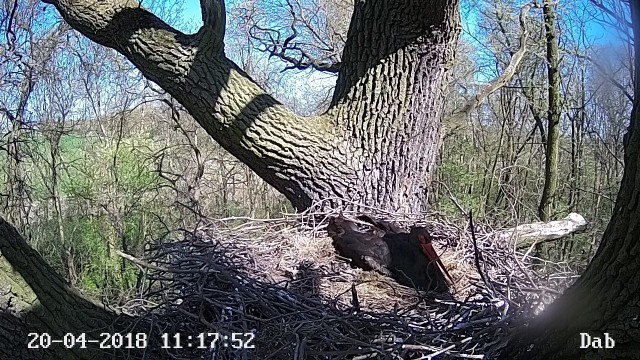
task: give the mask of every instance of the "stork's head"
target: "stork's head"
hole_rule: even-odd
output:
[[[431,236],[427,229],[424,227],[418,227],[416,226],[411,228],[410,233],[413,238],[418,240],[421,244],[431,244]]]

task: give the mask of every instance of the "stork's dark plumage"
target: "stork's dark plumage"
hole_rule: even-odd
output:
[[[405,285],[415,287],[419,289],[441,292],[446,292],[453,281],[433,247],[431,243],[431,237],[426,228],[420,227],[413,227],[410,233],[388,234],[384,238],[391,254],[392,261],[389,267],[394,274],[398,282]]]
[[[358,216],[357,219],[364,221],[388,233],[405,233],[405,231],[399,227],[392,223],[387,221],[381,220],[376,220],[369,216],[364,214]]]
[[[360,231],[354,223],[341,217],[329,219],[329,223],[327,227],[328,234],[332,237],[334,246],[338,253],[343,256],[352,260],[352,264],[365,270],[376,270],[389,276],[389,272],[385,266],[391,262],[389,250],[384,240],[375,234]]]
[[[387,275],[392,275],[399,283],[420,289],[441,292],[446,292],[452,282],[451,278],[432,246],[431,237],[426,228],[420,227],[413,227],[410,233],[403,232],[397,227],[389,223],[376,221],[367,216],[362,216],[358,218],[370,223],[382,230],[382,234],[360,231],[356,224],[341,217],[330,219],[327,231],[332,238],[334,246],[339,254],[352,260],[352,264],[367,270],[375,270]]]

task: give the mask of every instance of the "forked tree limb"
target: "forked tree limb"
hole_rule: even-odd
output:
[[[213,51],[218,52],[223,49],[225,31],[226,29],[226,12],[224,0],[200,0],[203,24],[199,32],[201,37],[200,44],[210,44]]]

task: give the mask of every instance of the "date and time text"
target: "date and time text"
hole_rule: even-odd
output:
[[[99,339],[92,339],[84,333],[67,333],[60,338],[56,338],[47,333],[29,333],[27,344],[28,349],[44,349],[54,346],[62,346],[68,348],[85,348],[97,346],[102,349],[146,349],[149,344],[149,335],[145,333],[101,333]],[[219,347],[239,349],[253,349],[255,334],[251,332],[245,333],[232,333],[226,334],[214,332],[189,335],[178,333],[171,334],[167,333],[162,334],[160,338],[160,346],[164,349],[180,349],[184,348],[201,349],[211,349]]]
[[[47,333],[29,333],[27,344],[28,349],[46,349],[52,346],[63,346],[69,349],[74,348],[85,349],[96,345],[101,349],[146,349],[149,344],[149,335],[145,333],[101,333],[99,339],[90,339],[86,333],[67,333],[60,338],[56,338]],[[255,337],[254,332],[225,334],[217,332],[209,332],[192,335],[184,335],[180,333],[163,333],[160,337],[161,349],[214,349],[218,347],[238,349],[255,349],[253,342]],[[604,340],[598,336],[593,336],[587,333],[580,333],[580,348],[615,348],[615,342],[609,333],[604,333]]]

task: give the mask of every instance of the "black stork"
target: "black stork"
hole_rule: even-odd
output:
[[[405,232],[389,223],[380,221],[375,221],[367,216],[361,216],[359,219],[370,223],[383,231],[374,233],[360,231],[355,223],[340,217],[329,219],[327,230],[333,240],[333,244],[339,254],[352,260],[352,265],[368,270],[375,270],[387,275],[391,275],[401,284],[424,290],[440,292],[447,292],[450,285],[453,281],[431,244],[432,240],[430,235],[425,227],[413,227],[409,233]]]
[[[329,235],[333,240],[333,245],[337,252],[342,256],[351,259],[352,265],[367,270],[374,270],[382,273],[386,275],[391,275],[386,266],[392,261],[388,247],[382,237],[374,233],[362,232],[359,230],[356,224],[340,216],[338,217],[330,218],[326,230]]]

